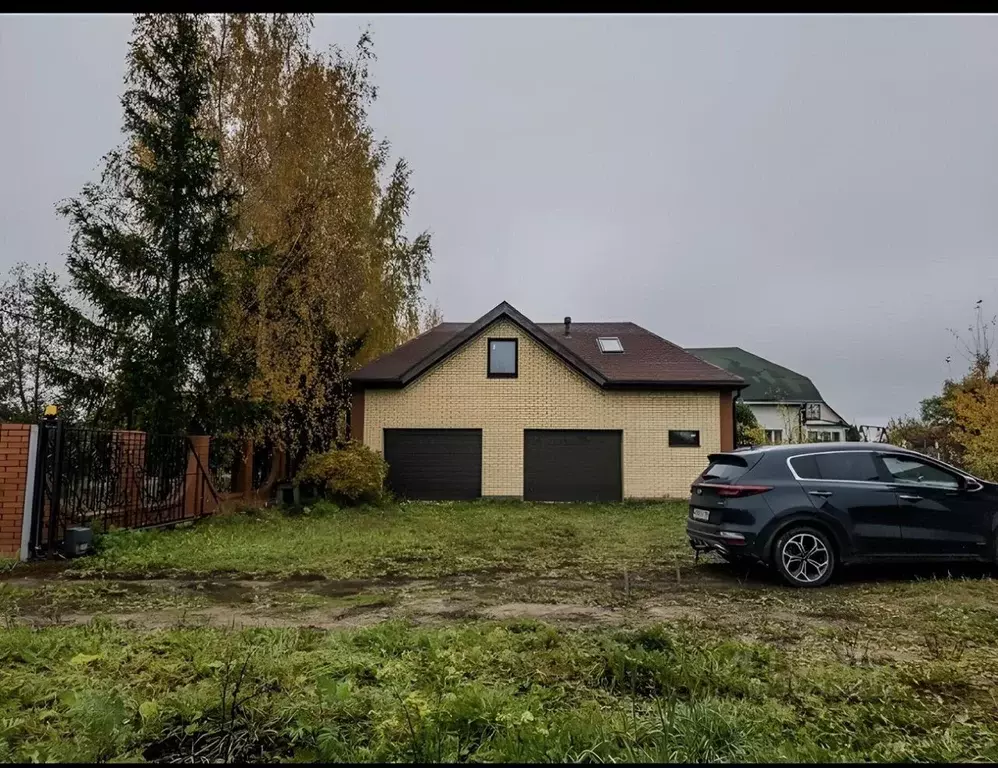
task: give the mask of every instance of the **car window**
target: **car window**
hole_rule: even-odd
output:
[[[939,487],[958,488],[960,484],[959,479],[951,473],[931,464],[912,458],[888,455],[883,455],[882,458],[889,472],[896,481],[913,484],[921,484]]]
[[[723,457],[714,460],[702,474],[700,479],[704,481],[713,482],[732,482],[736,480],[747,471],[747,465],[743,460],[732,457]]]
[[[803,479],[820,479],[820,474],[818,473],[817,464],[814,456],[810,455],[793,457],[790,461],[792,467],[797,476]]]
[[[878,482],[880,478],[872,453],[861,451],[851,451],[847,452],[814,454],[818,472],[821,479],[830,480]]]

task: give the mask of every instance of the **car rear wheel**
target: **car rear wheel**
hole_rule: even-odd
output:
[[[773,565],[785,582],[796,587],[818,587],[827,583],[833,574],[835,563],[835,553],[828,536],[818,529],[808,526],[796,526],[780,535],[773,549]]]

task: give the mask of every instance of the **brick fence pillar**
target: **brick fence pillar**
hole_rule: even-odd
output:
[[[0,424],[0,558],[19,558],[22,553],[22,533],[24,529],[24,515],[25,497],[28,480],[29,450],[31,431],[31,426],[23,424]]]
[[[145,472],[147,444],[147,437],[145,432],[128,430],[115,430],[114,434],[120,487],[122,492],[120,501],[127,507],[137,507],[141,505],[142,492],[145,481]]]
[[[202,473],[201,468],[207,471],[208,467],[210,444],[210,436],[188,436],[194,451],[189,453],[186,471],[185,490],[185,517],[190,517],[202,511],[207,514],[213,512],[215,508],[214,498],[208,488],[211,479]]]

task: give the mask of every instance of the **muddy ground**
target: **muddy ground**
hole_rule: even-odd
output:
[[[730,626],[733,635],[783,643],[830,635],[845,639],[848,653],[903,657],[909,648],[925,648],[927,632],[978,634],[998,625],[998,584],[987,569],[920,569],[852,569],[840,575],[833,585],[816,591],[784,588],[764,568],[740,569],[709,559],[657,572],[610,574],[601,579],[566,578],[555,574],[528,577],[501,571],[468,573],[433,579],[393,578],[330,580],[320,576],[277,580],[241,575],[138,578],[125,574],[97,579],[80,579],[55,562],[17,567],[0,577],[0,623],[40,626],[85,624],[100,616],[143,629],[183,626],[351,628],[397,619],[425,625],[468,620],[532,619],[574,626],[633,626],[657,622],[709,623]]]

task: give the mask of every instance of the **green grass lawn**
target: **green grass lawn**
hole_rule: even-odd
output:
[[[306,515],[291,517],[277,510],[253,511],[203,521],[190,528],[170,531],[120,531],[102,538],[97,556],[74,561],[73,568],[85,572],[141,574],[171,572],[194,574],[221,573],[285,576],[303,573],[339,579],[379,576],[436,576],[495,569],[541,574],[550,572],[586,574],[659,568],[690,555],[685,533],[685,503],[590,505],[558,505],[478,502],[474,503],[409,503],[382,509],[340,510],[322,503]]]
[[[389,622],[370,629],[330,633],[306,629],[233,631],[181,628],[144,634],[99,621],[82,628],[12,629],[0,633],[0,761],[207,760],[446,761],[795,761],[998,760],[998,734],[993,690],[983,683],[978,658],[887,664],[836,661],[814,664],[772,644],[732,640],[708,626],[652,626],[637,630],[566,630],[529,622],[463,624],[427,630]]]
[[[772,579],[709,562],[694,565],[684,539],[684,504],[565,505],[425,503],[345,512],[328,507],[294,518],[275,510],[232,515],[174,531],[120,532],[100,539],[98,555],[71,562],[68,579],[43,566],[17,566],[0,583],[0,761],[198,760],[243,761],[998,761],[998,582],[987,573],[861,576],[844,574],[824,590],[791,590]],[[546,623],[524,618],[527,606],[572,606],[574,618]],[[224,617],[211,627],[198,624],[197,612]],[[174,579],[117,579],[115,575],[179,575]],[[61,619],[68,611],[85,614],[75,627]],[[519,618],[495,621],[497,605]],[[369,616],[367,627],[349,623],[350,616]],[[468,607],[467,613],[447,612],[454,600]],[[224,579],[216,574],[253,575],[260,579]],[[297,574],[325,577],[319,580],[280,578]],[[636,574],[629,592],[621,573]],[[263,623],[276,610],[283,624]]]

